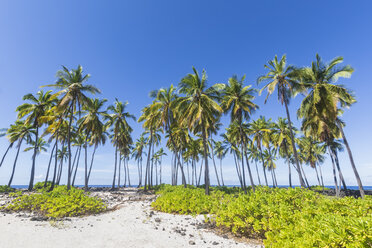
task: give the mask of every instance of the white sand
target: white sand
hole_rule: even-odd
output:
[[[28,218],[29,214],[21,215],[0,213],[0,248],[36,247],[41,248],[77,248],[82,247],[86,248],[121,247],[164,247],[168,248],[183,247],[262,247],[258,245],[242,243],[219,236],[201,226],[203,216],[194,217],[182,215],[175,215],[157,212],[152,210],[150,206],[151,200],[142,199],[136,194],[136,190],[131,192],[127,191],[118,197],[118,203],[120,208],[114,211],[97,215],[55,222],[47,221],[32,221]],[[110,193],[95,193],[99,195],[112,196]],[[128,201],[129,197],[133,199]]]

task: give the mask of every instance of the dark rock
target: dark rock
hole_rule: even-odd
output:
[[[48,219],[48,217],[40,216],[33,216],[35,217],[31,217],[30,220],[31,221],[47,221]]]
[[[189,245],[195,245],[196,243],[194,241],[190,240],[189,243]]]
[[[219,243],[215,241],[211,244],[214,245],[218,245]]]
[[[161,221],[161,219],[159,218],[155,218],[155,222],[160,223]]]

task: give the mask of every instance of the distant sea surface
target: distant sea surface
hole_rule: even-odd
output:
[[[28,185],[12,185],[11,187],[19,189],[24,189],[28,188]],[[89,185],[89,187],[101,187],[108,188],[113,186],[111,185]],[[347,186],[348,189],[357,190],[358,190],[358,186]],[[372,190],[372,186],[363,186],[364,190]],[[240,185],[226,185],[224,186],[231,187],[240,187]],[[280,185],[278,187],[283,188],[287,188],[290,186],[286,185]],[[335,188],[335,186],[325,185],[326,188]],[[74,186],[80,187],[84,187],[84,185],[76,185]],[[137,187],[137,185],[131,185],[131,187]],[[299,187],[299,185],[297,185],[293,187]],[[215,186],[217,185],[213,185],[211,186]]]

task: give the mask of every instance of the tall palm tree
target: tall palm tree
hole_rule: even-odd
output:
[[[21,120],[17,120],[14,124],[13,123],[7,131],[7,137],[10,143],[16,143],[17,151],[12,170],[11,176],[8,183],[8,186],[10,186],[12,182],[14,175],[18,157],[21,146],[23,141],[26,140],[27,143],[31,142],[32,138],[33,137],[31,136],[35,134],[35,130],[32,124],[26,124],[26,122]]]
[[[290,156],[293,152],[291,144],[292,141],[289,126],[287,119],[279,117],[276,123],[274,123],[273,128],[272,130],[273,134],[274,143],[277,148],[279,148],[279,152],[283,151],[282,153],[284,158],[287,160],[288,164],[289,186],[292,187],[291,169],[290,160]],[[296,132],[296,130],[293,126],[292,131]]]
[[[58,104],[57,110],[64,113],[65,116],[69,118],[69,122],[67,138],[68,152],[68,167],[67,188],[70,189],[71,185],[71,169],[72,163],[71,156],[72,158],[71,145],[71,129],[73,120],[73,116],[76,111],[80,112],[81,107],[87,104],[89,98],[84,94],[89,93],[93,94],[100,93],[99,89],[91,85],[86,84],[86,82],[90,76],[89,74],[84,75],[82,66],[79,65],[77,69],[71,70],[63,66],[63,69],[57,72],[58,79],[56,83],[48,85],[42,87],[53,87],[58,89],[62,89],[55,95],[62,95],[60,102]]]
[[[151,91],[150,96],[154,98],[153,102],[150,106],[151,112],[156,113],[158,111],[159,115],[154,114],[159,117],[159,121],[156,123],[159,125],[153,128],[162,128],[164,133],[168,133],[171,145],[175,147],[174,139],[171,131],[172,126],[176,125],[176,114],[177,110],[176,109],[178,102],[179,98],[176,92],[176,88],[172,85],[168,88],[163,88],[157,91]],[[181,160],[179,155],[176,151],[175,156],[176,159],[174,167],[178,166],[180,167],[185,187],[186,187],[186,182],[184,174],[183,166],[181,164]]]
[[[9,142],[9,144],[0,162],[0,167],[1,167],[3,163],[6,156],[11,148],[13,147],[14,143],[15,142]],[[8,130],[7,128],[4,128],[0,129],[0,137],[6,136]]]
[[[106,111],[102,109],[104,105],[107,101],[106,99],[101,100],[99,99],[87,99],[86,103],[87,104],[83,105],[82,112],[86,114],[78,121],[79,125],[79,132],[85,131],[86,138],[90,138],[90,144],[94,145],[94,149],[89,170],[88,171],[87,164],[87,158],[85,155],[85,189],[87,189],[91,170],[93,164],[94,156],[96,150],[99,144],[104,144],[106,139],[105,132],[106,128],[102,120],[102,119],[106,117],[107,115]],[[72,175],[72,166],[68,172],[69,175]]]
[[[203,142],[203,155],[205,162],[205,173],[204,177],[205,181],[205,192],[208,196],[210,183],[208,161],[208,147],[207,143],[208,133],[208,129],[219,117],[223,111],[216,101],[218,96],[217,91],[219,86],[217,85],[208,88],[207,83],[207,76],[204,69],[200,78],[198,71],[193,67],[194,74],[189,74],[183,78],[179,84],[180,92],[186,96],[181,98],[178,107],[181,114],[181,122],[186,124],[192,132],[201,134]]]
[[[265,163],[263,156],[263,152],[262,147],[266,140],[267,135],[271,132],[265,119],[261,116],[260,118],[249,123],[249,132],[252,137],[252,141],[254,145],[254,142],[260,153],[261,160],[263,168],[264,175],[266,186],[268,186]]]
[[[132,149],[132,158],[133,158],[137,161],[138,171],[139,180],[138,181],[138,187],[141,187],[142,185],[142,174],[143,170],[142,167],[142,163],[143,155],[146,154],[144,151],[146,144],[147,143],[143,133],[139,136],[141,137],[136,141],[133,151]]]
[[[127,121],[129,119],[136,120],[134,116],[128,112],[126,112],[126,108],[129,102],[124,103],[116,99],[114,105],[110,105],[106,110],[111,114],[106,115],[107,123],[106,122],[107,127],[111,127],[111,140],[115,147],[115,161],[113,182],[112,189],[116,188],[115,187],[115,183],[117,163],[117,153],[124,149],[132,143],[131,132],[134,130],[130,126]],[[121,157],[118,158],[121,159]]]
[[[298,111],[298,117],[303,118],[302,127],[306,136],[311,135],[318,137],[322,141],[326,142],[328,147],[333,140],[333,139],[341,137],[341,130],[338,120],[338,116],[340,112],[340,108],[349,107],[356,101],[352,93],[342,85],[336,84],[337,80],[341,77],[347,78],[351,76],[352,72],[354,71],[352,67],[348,65],[344,66],[337,66],[344,61],[342,57],[338,57],[325,64],[317,53],[315,62],[313,60],[311,67],[306,67],[301,70],[301,79],[305,87],[310,91],[306,97],[304,98]],[[358,185],[361,196],[364,197],[365,194],[363,188],[362,183],[354,163],[352,162],[352,166]],[[334,160],[334,155],[331,150],[330,154]]]
[[[292,150],[294,151],[294,156],[296,164],[296,170],[297,170],[301,186],[305,186],[301,173],[299,161],[298,156],[295,145],[294,134],[292,124],[288,107],[290,99],[297,90],[301,88],[301,84],[298,83],[298,71],[292,66],[286,66],[286,55],[283,55],[279,62],[277,56],[272,60],[268,61],[268,65],[264,65],[265,68],[269,70],[267,74],[259,77],[257,81],[259,83],[266,81],[267,83],[260,91],[260,95],[263,90],[267,89],[268,93],[266,98],[265,103],[270,95],[277,89],[278,91],[278,99],[281,104],[285,106],[290,131],[291,139]]]
[[[254,192],[255,187],[247,155],[247,143],[248,141],[243,131],[243,120],[249,120],[251,114],[257,109],[259,105],[253,104],[255,89],[251,88],[251,85],[245,86],[244,85],[245,76],[243,76],[240,81],[236,76],[232,76],[229,80],[228,84],[224,87],[221,100],[221,105],[225,113],[230,112],[231,122],[236,121],[239,126],[239,132],[241,137],[244,137],[240,140],[241,152],[243,156],[242,162],[243,172],[244,174],[244,156],[245,156],[251,184]]]
[[[25,124],[32,124],[35,129],[35,141],[39,141],[39,128],[44,124],[40,121],[40,117],[44,116],[47,111],[56,103],[56,97],[51,94],[51,91],[44,92],[39,90],[36,95],[28,94],[23,97],[23,100],[27,100],[32,103],[25,103],[17,107],[18,114],[18,118],[20,119],[27,116],[25,120]],[[38,142],[34,142],[34,152],[32,162],[31,173],[28,189],[30,192],[33,188],[35,169],[36,156],[38,149]]]

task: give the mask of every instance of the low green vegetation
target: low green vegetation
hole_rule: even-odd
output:
[[[288,189],[257,187],[255,192],[248,190],[247,194],[238,190],[228,190],[212,188],[210,195],[205,195],[203,189],[193,187],[185,188],[181,186],[171,186],[165,185],[157,189],[158,199],[151,205],[157,210],[170,213],[189,214],[209,214],[208,220],[220,227],[227,228],[235,234],[247,237],[263,239],[264,245],[270,247],[372,247],[372,197],[367,195],[364,199],[348,197],[340,198],[325,196],[310,190],[298,188]]]
[[[56,186],[52,192],[48,192],[42,188],[36,193],[29,194],[20,192],[12,193],[14,199],[8,204],[2,207],[3,210],[8,211],[27,211],[34,212],[47,217],[58,218],[96,214],[106,210],[106,206],[102,200],[98,198],[89,196],[89,194],[80,189],[74,188],[67,190],[67,186]]]
[[[9,187],[11,186],[4,185],[0,185],[0,193],[14,192],[15,190],[16,189]]]

